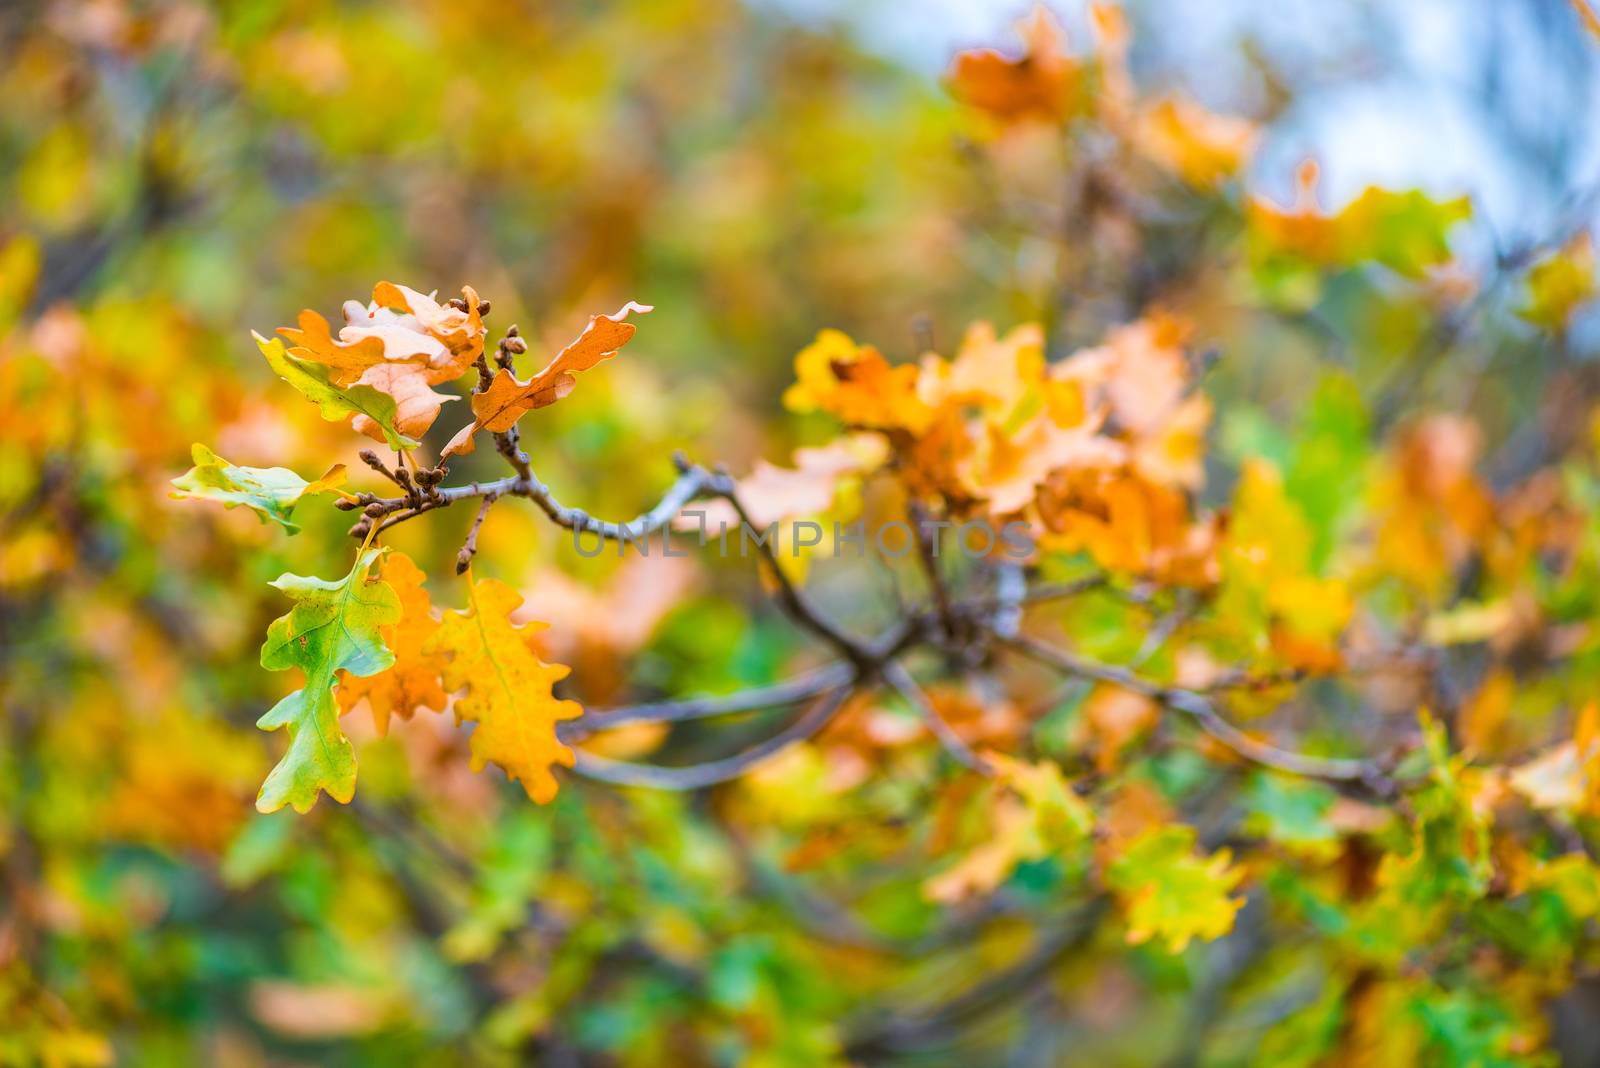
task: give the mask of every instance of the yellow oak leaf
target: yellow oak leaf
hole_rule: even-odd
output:
[[[342,713],[348,713],[365,699],[379,737],[386,735],[391,716],[409,719],[419,706],[442,712],[449,702],[439,680],[446,660],[441,654],[424,652],[424,647],[441,626],[432,613],[432,602],[424,586],[426,576],[407,555],[392,550],[381,563],[380,577],[392,587],[399,599],[402,614],[398,623],[380,628],[381,637],[396,657],[392,666],[376,674],[360,678],[341,671],[335,693]]]
[[[488,761],[500,765],[511,778],[521,781],[530,798],[541,804],[551,801],[559,785],[551,771],[551,765],[573,766],[576,757],[556,736],[556,723],[582,715],[578,702],[555,699],[550,688],[571,671],[565,666],[544,663],[530,648],[527,637],[545,624],[512,625],[509,616],[524,602],[520,593],[493,578],[474,581],[468,572],[468,608],[446,613],[437,632],[423,644],[423,654],[449,656],[443,672],[445,687],[460,692],[454,706],[458,719],[477,723],[470,741],[473,771],[480,771]]]
[[[1524,318],[1547,329],[1558,331],[1566,329],[1577,309],[1597,295],[1596,258],[1591,235],[1584,231],[1556,252],[1532,267],[1527,274],[1527,298],[1519,312]]]
[[[1279,472],[1266,461],[1252,460],[1246,463],[1237,487],[1224,552],[1224,583],[1221,602],[1236,620],[1264,623],[1273,647],[1292,665],[1311,671],[1330,671],[1340,663],[1339,641],[1353,613],[1353,599],[1344,581],[1314,574],[1311,565],[1312,532],[1307,519],[1286,492]]]
[[[475,435],[482,428],[498,433],[509,430],[525,412],[549,406],[568,395],[575,386],[574,373],[589,369],[613,356],[636,332],[637,326],[624,320],[631,312],[646,313],[654,309],[650,306],[630,302],[613,314],[592,316],[583,332],[567,346],[542,370],[524,383],[506,368],[499,370],[486,390],[471,397],[475,420],[455,435],[443,451],[444,457],[470,453],[475,449]]]
[[[1214,113],[1191,101],[1178,97],[1168,97],[1145,110],[1139,119],[1136,135],[1138,146],[1148,157],[1173,171],[1190,185],[1202,188],[1215,187],[1239,172],[1251,154],[1258,137],[1258,128],[1248,120]]]

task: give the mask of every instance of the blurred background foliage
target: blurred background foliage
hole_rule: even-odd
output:
[[[953,95],[943,73],[957,44],[1017,48],[1010,8],[654,0],[596,4],[335,0],[11,0],[0,13],[0,689],[5,715],[0,784],[0,1064],[440,1063],[803,1064],[1155,1064],[1207,1028],[1189,1063],[1313,1063],[1340,1025],[1315,979],[1329,948],[1312,940],[1275,948],[1240,991],[1232,941],[1166,955],[1060,914],[1051,864],[1023,864],[1000,905],[947,914],[923,895],[930,821],[958,821],[961,800],[933,786],[936,748],[870,756],[895,768],[843,791],[813,750],[768,777],[692,797],[571,786],[548,808],[464,767],[462,738],[443,716],[382,739],[363,733],[361,798],[302,818],[254,816],[249,801],[280,742],[248,727],[284,683],[255,667],[255,647],[283,601],[265,584],[282,572],[338,574],[347,517],[308,507],[288,540],[246,513],[186,509],[166,499],[196,440],[239,462],[319,470],[362,444],[280,391],[250,342],[309,306],[328,314],[382,277],[450,295],[468,281],[533,343],[530,367],[593,314],[634,298],[656,305],[633,345],[524,435],[536,468],[564,499],[605,516],[630,516],[670,479],[673,447],[744,470],[826,436],[824,420],[781,413],[794,353],[829,325],[901,357],[954,344],[970,320],[1041,321],[1060,355],[1154,309],[1183,316],[1218,357],[1205,383],[1217,406],[1203,500],[1230,500],[1246,457],[1274,463],[1307,524],[1314,569],[1346,543],[1358,501],[1410,501],[1404,442],[1505,489],[1592,442],[1595,264],[1585,235],[1597,209],[1596,56],[1580,10],[1565,2],[1129,5],[1128,72],[1145,102],[1136,151],[1093,103],[1077,128],[1014,129]],[[741,567],[583,558],[527,509],[501,508],[483,534],[479,569],[526,589],[580,700],[725,690],[780,679],[805,654]],[[1423,1063],[1518,1064],[1547,1018],[1536,968],[1497,993],[1411,975],[1366,998],[1368,1027],[1401,1001],[1421,1005]],[[1423,536],[1383,549],[1396,603],[1424,610],[1449,578]],[[394,542],[442,576],[472,516],[448,513],[398,531]],[[1543,724],[1595,681],[1590,652],[1567,676],[1528,684],[1523,714]],[[894,613],[894,591],[844,569],[812,580],[863,619]],[[1125,605],[1085,605],[1072,625],[1109,654],[1141,645]],[[1568,622],[1593,616],[1593,539],[1586,568],[1544,606]],[[1560,1022],[1594,1007],[1581,990],[1547,1013],[1571,1058],[1594,1038]],[[1255,784],[1257,820],[1328,804]],[[724,751],[727,737],[684,730],[666,742],[674,760]],[[1149,772],[1176,793],[1200,773],[1169,752]],[[1064,4],[1070,51],[1094,48],[1090,13]],[[1565,475],[1591,526],[1600,495],[1591,470]],[[1041,749],[1072,730],[1068,707],[1038,725]],[[610,743],[624,757],[665,744],[647,730]],[[1429,410],[1473,420],[1406,439]],[[461,472],[496,470],[483,449]],[[1566,930],[1548,918],[1552,962]]]

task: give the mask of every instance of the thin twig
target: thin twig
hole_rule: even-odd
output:
[[[456,562],[456,571],[458,575],[466,573],[477,550],[477,541],[480,530],[497,497],[491,493],[483,498],[478,512],[470,528],[463,545],[459,551]]]
[[[607,709],[590,709],[580,719],[560,723],[557,729],[558,737],[565,742],[579,741],[601,731],[636,722],[677,722],[729,715],[797,703],[841,685],[851,678],[854,670],[847,663],[837,662],[771,686],[744,690],[731,694],[682,700],[644,703]]]
[[[813,736],[829,723],[856,688],[853,684],[835,688],[782,732],[738,754],[718,760],[680,767],[665,767],[615,760],[577,749],[574,772],[588,778],[613,784],[685,791],[698,789],[736,778],[790,746]]]
[[[793,583],[781,566],[771,539],[758,537],[757,544],[777,584],[779,601],[793,620],[830,644],[860,669],[865,670],[872,665],[873,657],[862,643],[848,635],[815,608]],[[719,473],[712,483],[713,491],[732,506],[743,527],[752,531],[757,529],[737,493],[732,479]]]
[[[970,769],[986,775],[994,774],[991,765],[971,749],[938,713],[921,688],[902,665],[892,660],[881,667],[882,678],[901,695],[918,713],[946,750],[958,761]]]
[[[425,512],[461,501],[489,496],[515,496],[531,500],[557,525],[578,534],[591,534],[610,541],[639,541],[665,528],[687,504],[708,492],[716,477],[702,468],[693,465],[685,467],[655,506],[625,523],[600,520],[581,509],[561,505],[554,497],[550,489],[535,476],[512,475],[500,479],[438,489],[436,496],[418,505],[389,515],[379,526],[380,532]],[[407,503],[402,499],[376,499],[375,504],[387,507]]]
[[[929,537],[930,518],[926,508],[914,499],[908,506],[909,519],[918,560],[932,595],[945,635],[953,640],[956,635],[956,624],[949,594],[939,563],[940,527],[934,524],[933,539]]]
[[[1209,735],[1241,756],[1259,764],[1302,776],[1340,781],[1370,782],[1382,778],[1382,771],[1374,762],[1356,759],[1318,757],[1281,749],[1254,739],[1224,719],[1207,696],[1197,691],[1165,686],[1143,678],[1124,668],[1092,662],[1023,635],[999,639],[1003,645],[1036,661],[1073,676],[1114,685],[1141,695],[1189,716]]]
[[[861,1017],[858,1026],[847,1028],[847,1056],[863,1063],[876,1063],[884,1058],[875,1055],[917,1050],[942,1041],[952,1031],[984,1018],[990,1013],[1016,1003],[1017,997],[1040,982],[1053,968],[1092,937],[1109,904],[1105,897],[1095,897],[1075,909],[1059,926],[1040,935],[1031,951],[1011,966],[987,976],[968,989],[939,1005],[904,1013],[885,1013],[880,1010]]]

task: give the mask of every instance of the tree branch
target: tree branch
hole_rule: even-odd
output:
[[[989,763],[971,749],[938,713],[921,688],[903,666],[895,661],[888,661],[881,669],[882,678],[901,695],[918,713],[946,750],[963,765],[982,774],[993,775],[993,769]]]
[[[1239,755],[1256,763],[1301,776],[1330,780],[1374,783],[1383,779],[1383,771],[1375,762],[1358,759],[1317,757],[1281,749],[1254,739],[1224,719],[1207,696],[1198,691],[1166,686],[1143,678],[1124,668],[1088,661],[1024,635],[1000,639],[1001,644],[1029,658],[1072,676],[1114,685],[1141,695],[1189,716],[1209,735]]]
[[[852,678],[854,671],[848,663],[836,662],[772,686],[745,690],[730,694],[682,700],[645,703],[608,709],[589,710],[580,719],[558,723],[557,736],[564,742],[579,741],[601,731],[636,722],[677,722],[722,716],[797,703],[846,683]]]
[[[792,582],[781,567],[770,539],[762,538],[757,543],[777,585],[779,601],[793,620],[834,647],[862,672],[873,669],[875,657],[859,641],[846,634],[817,610]],[[743,527],[753,531],[757,530],[737,493],[733,480],[723,473],[714,476],[713,491],[733,507]]]
[[[393,510],[379,525],[380,532],[416,517],[424,512],[465,500],[488,497],[515,496],[532,500],[557,526],[582,534],[593,534],[605,540],[620,541],[637,541],[665,528],[687,504],[711,491],[719,478],[702,468],[680,461],[680,475],[653,507],[625,523],[600,520],[581,509],[565,506],[555,499],[551,490],[534,475],[512,475],[500,479],[437,489],[433,496],[410,508],[405,498],[373,498],[370,504]]]
[[[928,584],[942,626],[947,637],[954,639],[956,635],[956,623],[949,594],[940,568],[938,554],[940,529],[935,525],[931,541],[928,529],[930,522],[927,510],[921,503],[913,499],[908,506],[908,516],[919,563]]]
[[[851,684],[835,688],[783,731],[739,754],[718,760],[680,767],[667,767],[614,760],[577,749],[574,772],[588,778],[613,784],[685,791],[698,789],[736,778],[790,746],[813,736],[829,723],[857,687]]]
[[[497,497],[492,494],[484,495],[478,512],[462,546],[458,553],[456,563],[456,571],[458,575],[465,573],[477,551],[477,541],[480,530]]]

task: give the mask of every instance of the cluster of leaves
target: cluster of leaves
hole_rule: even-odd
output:
[[[1578,327],[1596,291],[1583,220],[1478,269],[1455,255],[1470,203],[1378,188],[1326,210],[1308,165],[1290,207],[1244,189],[1259,126],[1135,80],[1125,13],[1097,5],[1083,51],[1042,8],[1021,27],[1025,51],[957,55],[943,102],[833,40],[770,31],[752,12],[689,4],[503,21],[437,5],[144,11],[56,4],[0,83],[67,109],[0,108],[18,157],[19,223],[0,227],[0,397],[12,429],[0,461],[0,799],[0,1063],[327,1060],[666,1064],[999,1063],[1548,1063],[1596,965],[1600,791],[1600,421]],[[397,269],[410,278],[495,278],[494,307],[469,286],[451,300],[383,281],[332,323],[311,310],[239,361],[236,322]],[[829,536],[726,555],[662,556],[668,530],[813,521]],[[200,110],[151,106],[134,152],[101,104],[182,93],[195,69]],[[217,152],[270,161],[225,198],[206,181]],[[717,111],[753,69],[776,90],[768,110]],[[552,313],[544,329],[498,328],[520,292]],[[250,206],[281,201],[286,248],[260,241]],[[668,441],[734,460],[744,477],[665,456]],[[840,530],[899,531],[857,554]],[[619,548],[592,559],[572,550],[578,533]],[[792,376],[741,354],[794,353]],[[1026,530],[1026,560],[992,534]],[[789,460],[739,462],[760,441]],[[907,345],[886,340],[931,308]]]

